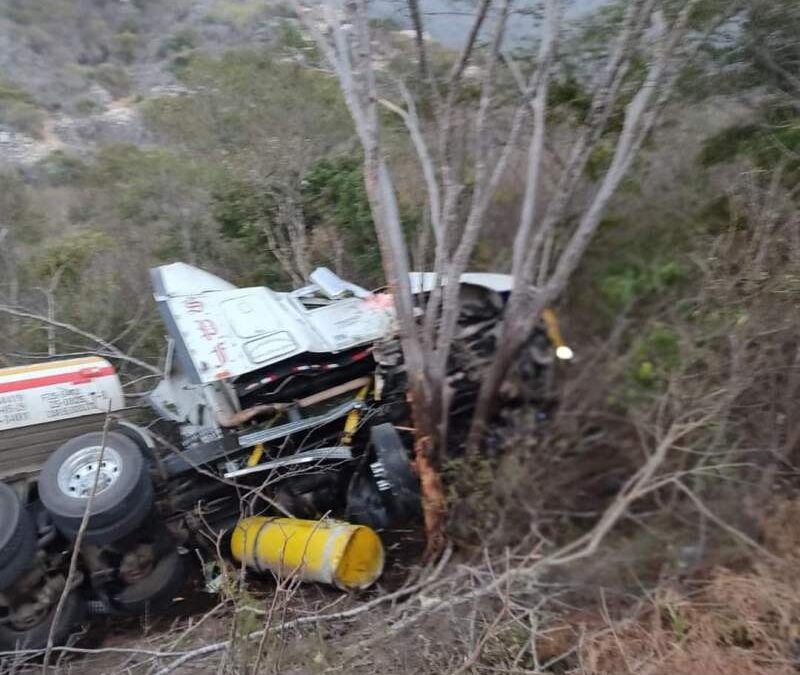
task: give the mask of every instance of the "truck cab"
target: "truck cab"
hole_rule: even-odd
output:
[[[43,647],[52,628],[57,641],[63,641],[85,613],[138,614],[168,604],[185,581],[185,557],[214,559],[230,533],[241,517],[268,514],[316,517],[326,514],[381,530],[420,516],[418,483],[408,451],[409,412],[406,397],[406,379],[390,296],[371,293],[320,267],[303,287],[286,293],[263,287],[239,288],[207,272],[180,262],[151,269],[154,297],[168,336],[163,377],[147,396],[148,420],[137,426],[112,363],[95,355],[0,369],[0,650]],[[451,367],[454,408],[464,411],[480,384],[482,369],[491,357],[512,280],[505,274],[475,274],[462,277],[462,310],[453,353],[464,359]],[[548,380],[560,338],[546,322],[535,331],[517,371],[533,401],[544,402],[541,384]],[[411,287],[421,302],[443,280],[432,274],[411,274]],[[67,598],[58,627],[51,624],[60,597]],[[72,556],[77,556],[75,574],[67,574]]]

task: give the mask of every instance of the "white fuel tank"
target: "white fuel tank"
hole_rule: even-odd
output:
[[[55,422],[85,416],[103,414],[110,410],[115,412],[124,408],[124,397],[119,379],[113,366],[102,357],[87,357],[41,363],[18,367],[0,369],[0,431]]]

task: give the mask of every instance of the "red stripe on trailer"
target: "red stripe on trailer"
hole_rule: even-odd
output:
[[[115,375],[115,370],[111,365],[106,367],[88,368],[84,368],[80,370],[53,375],[34,378],[3,383],[0,383],[0,394],[21,391],[59,384],[85,384],[97,378]]]

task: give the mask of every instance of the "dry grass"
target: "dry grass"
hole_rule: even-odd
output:
[[[628,618],[611,620],[604,608],[595,615],[583,615],[580,621],[569,620],[556,632],[541,640],[538,646],[540,657],[551,658],[560,651],[575,650],[568,672],[583,675],[630,673],[660,675],[786,675],[796,673],[800,654],[800,535],[796,525],[800,509],[800,500],[783,500],[763,520],[765,546],[779,557],[777,561],[754,560],[747,569],[736,571],[722,567],[714,568],[699,589],[692,592],[681,586],[665,584]]]

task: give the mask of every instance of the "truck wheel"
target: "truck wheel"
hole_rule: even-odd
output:
[[[375,458],[367,465],[361,467],[354,474],[348,487],[346,517],[349,522],[368,525],[374,529],[385,529],[417,516],[421,510],[418,481],[411,466],[409,455],[398,432],[390,422],[372,426],[370,430],[370,442]]]
[[[30,564],[36,553],[36,531],[32,520],[26,509],[12,488],[0,482],[0,591],[4,590],[12,585],[21,576],[30,569]]]
[[[348,486],[345,519],[351,523],[366,525],[375,530],[381,531],[389,527],[391,518],[382,499],[381,498],[374,480],[367,467],[363,467],[354,473]]]
[[[50,456],[43,466],[38,481],[40,499],[61,531],[68,536],[76,534],[85,513],[98,471],[97,488],[93,501],[87,531],[100,531],[117,530],[115,538],[121,538],[140,525],[152,507],[152,486],[145,461],[135,442],[120,433],[108,432],[103,450],[103,433],[92,432],[67,441]]]
[[[56,602],[39,616],[31,616],[23,623],[16,623],[12,620],[0,622],[0,651],[7,651],[27,649],[36,650],[46,648],[56,609],[58,603]],[[65,643],[74,629],[82,619],[84,614],[84,605],[77,592],[73,591],[67,596],[58,625],[54,633],[54,645],[61,645]]]
[[[391,423],[386,423],[373,426],[370,430],[370,440],[375,452],[375,460],[370,467],[380,494],[395,522],[411,518],[421,513],[421,507],[418,480],[412,468],[411,459],[399,433]]]
[[[105,526],[93,527],[87,527],[82,541],[88,544],[101,546],[113,543],[134,532],[145,520],[152,509],[153,501],[153,488],[149,480],[144,483],[143,488],[136,501],[131,500],[127,502],[128,510],[120,519]],[[56,516],[52,516],[54,524],[64,536],[73,541],[77,538],[80,523],[70,519],[63,519]]]
[[[136,614],[143,614],[147,612],[155,612],[165,609],[171,602],[176,594],[183,588],[185,581],[185,567],[182,557],[174,550],[164,555],[161,559],[153,568],[151,573],[141,580],[126,587],[114,597],[115,602],[123,611]]]

